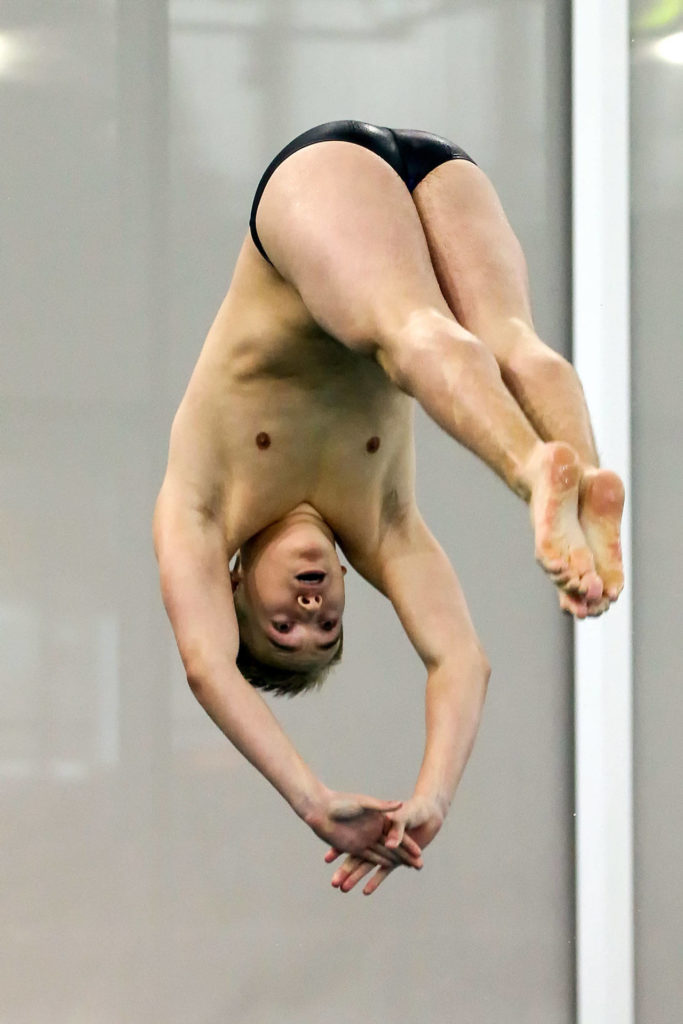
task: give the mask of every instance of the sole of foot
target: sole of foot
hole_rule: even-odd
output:
[[[620,528],[624,502],[624,488],[621,480],[616,473],[606,469],[592,469],[584,472],[579,488],[579,522],[594,558],[596,569],[603,581],[604,595],[610,603],[616,601],[624,585],[623,563],[620,540]]]
[[[582,477],[577,453],[568,444],[552,442],[542,445],[531,472],[532,492],[530,511],[535,533],[535,558],[557,586],[569,595],[575,595],[578,600],[570,602],[578,609],[583,603],[594,604],[602,598],[603,582],[598,573],[591,548],[579,522],[579,490]]]

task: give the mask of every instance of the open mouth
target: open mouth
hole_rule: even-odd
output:
[[[322,583],[325,577],[325,572],[311,571],[309,572],[303,572],[296,575],[296,579],[301,582],[312,584],[317,584]]]

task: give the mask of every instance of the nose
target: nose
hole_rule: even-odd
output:
[[[302,594],[297,597],[298,604],[305,610],[316,610],[320,608],[322,603],[322,598],[320,594],[310,595],[304,595]]]

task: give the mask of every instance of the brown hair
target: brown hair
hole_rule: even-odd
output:
[[[326,665],[309,670],[296,670],[288,668],[282,668],[265,663],[255,657],[241,638],[236,661],[237,668],[248,682],[255,687],[279,695],[293,696],[321,686],[333,665],[341,661],[343,646],[343,625],[340,631],[340,643],[333,657]]]

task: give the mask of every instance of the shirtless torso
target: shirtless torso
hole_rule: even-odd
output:
[[[352,352],[323,331],[313,320],[296,291],[260,257],[248,236],[240,253],[231,287],[211,328],[174,423],[168,473],[185,492],[191,487],[199,506],[210,508],[222,523],[230,558],[247,539],[301,505],[312,505],[332,529],[341,549],[356,570],[372,582],[377,582],[375,555],[387,525],[414,504],[413,400],[394,385],[371,355]],[[197,450],[197,437],[202,437],[201,451]]]
[[[320,837],[332,843],[328,863],[343,849],[358,854],[335,874],[334,885],[342,885],[352,863],[378,869],[367,891],[373,891],[398,864],[422,867],[421,850],[437,833],[445,815],[444,804],[464,768],[481,712],[488,668],[479,649],[454,572],[427,529],[415,506],[414,400],[392,382],[371,351],[351,351],[317,326],[296,290],[263,260],[247,235],[227,295],[208,334],[172,427],[168,466],[155,517],[155,536],[165,600],[192,688],[209,715]],[[237,636],[226,562],[252,538],[292,513],[313,508],[331,530],[343,555],[364,578],[392,600],[416,649],[424,658],[437,651],[428,673],[437,692],[445,679],[467,678],[467,690],[447,710],[441,695],[442,719],[438,736],[431,736],[414,796],[403,805],[362,795],[338,793],[325,787],[303,763],[256,692],[244,682],[234,664]],[[418,556],[401,560],[402,570],[386,574],[380,552],[388,547]],[[468,721],[456,739],[447,722],[465,711]],[[438,601],[425,593],[425,579],[437,584]],[[458,664],[449,655],[457,649]]]

